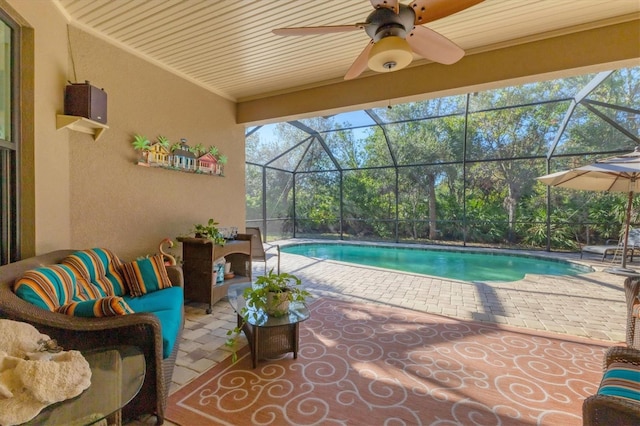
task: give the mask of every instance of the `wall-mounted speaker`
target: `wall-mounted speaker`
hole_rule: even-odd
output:
[[[107,123],[107,95],[104,90],[91,85],[88,80],[83,83],[73,83],[65,87],[65,94],[64,111],[65,115],[70,115],[83,117],[105,124]]]

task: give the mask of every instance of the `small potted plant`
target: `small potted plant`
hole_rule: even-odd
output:
[[[224,237],[217,227],[218,223],[213,219],[209,219],[206,224],[195,224],[193,230],[196,238],[206,238],[210,240],[216,244],[223,245],[226,243]]]
[[[266,312],[269,316],[280,317],[288,314],[289,302],[304,302],[310,294],[301,285],[301,280],[294,275],[286,273],[274,273],[272,268],[267,275],[257,277],[253,286],[244,290],[244,296],[247,306],[259,310]]]
[[[302,287],[302,282],[297,276],[287,273],[275,273],[272,268],[267,275],[258,276],[252,286],[246,288],[243,293],[245,304],[239,313],[242,320],[238,326],[227,332],[228,339],[225,345],[235,349],[238,337],[242,331],[242,326],[252,318],[257,321],[260,316],[265,314],[274,317],[280,317],[289,314],[289,304],[292,302],[299,302],[304,303],[311,294]],[[238,357],[234,349],[232,358],[234,363]]]

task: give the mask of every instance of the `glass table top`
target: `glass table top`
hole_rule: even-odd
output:
[[[125,406],[137,395],[144,381],[146,365],[144,355],[136,346],[122,346],[103,348],[81,352],[91,367],[91,385],[77,397],[50,405],[45,408],[34,418],[28,422],[21,425],[72,425],[79,426],[93,424],[113,414]]]
[[[291,302],[289,306],[289,313],[283,316],[276,317],[268,315],[265,311],[249,307],[249,314],[247,322],[253,326],[264,327],[276,327],[301,322],[309,318],[310,314],[308,307],[304,303],[298,302]],[[228,290],[228,300],[234,310],[239,314],[245,306],[245,300],[242,294],[246,288],[256,285],[249,282],[231,285]]]

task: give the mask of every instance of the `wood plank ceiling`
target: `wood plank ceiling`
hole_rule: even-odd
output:
[[[241,101],[340,81],[369,39],[363,29],[347,33],[294,37],[283,37],[272,34],[271,29],[282,27],[354,24],[363,21],[372,10],[369,0],[284,1],[174,0],[54,0],[71,24],[107,39],[230,100]],[[465,50],[468,55],[496,48],[638,18],[640,11],[640,0],[487,0],[461,12],[426,25],[449,38]],[[426,63],[425,59],[415,56],[412,66]]]

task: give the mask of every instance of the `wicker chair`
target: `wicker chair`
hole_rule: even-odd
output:
[[[262,239],[260,228],[256,227],[246,227],[246,234],[251,236],[251,260],[263,262],[265,263],[265,275],[267,272],[267,262],[272,257],[277,257],[277,273],[280,273],[280,246],[275,246],[277,253],[269,253],[267,251],[275,247],[270,247],[265,250],[264,243]]]
[[[114,345],[135,345],[144,353],[146,364],[145,380],[139,393],[123,410],[122,416],[126,419],[133,419],[143,415],[157,415],[157,424],[163,424],[165,407],[179,345],[175,345],[172,354],[164,360],[160,321],[153,313],[138,313],[122,316],[99,318],[81,318],[48,311],[26,302],[15,295],[12,289],[15,280],[21,276],[25,271],[45,265],[58,263],[76,250],[59,250],[6,265],[0,267],[0,317],[30,323],[43,333],[58,341],[65,349],[86,350]],[[173,286],[183,286],[183,276],[181,267],[168,266],[167,271]]]
[[[640,425],[640,401],[635,401],[621,397],[597,394],[589,397],[583,403],[583,425],[588,426],[633,425]],[[640,365],[640,350],[624,347],[612,347],[606,352],[604,363],[604,371],[606,371],[612,363],[624,363]]]
[[[624,281],[625,297],[627,310],[626,337],[626,343],[628,347],[635,348],[640,350],[640,301],[638,298],[640,291],[640,277],[629,277]]]

